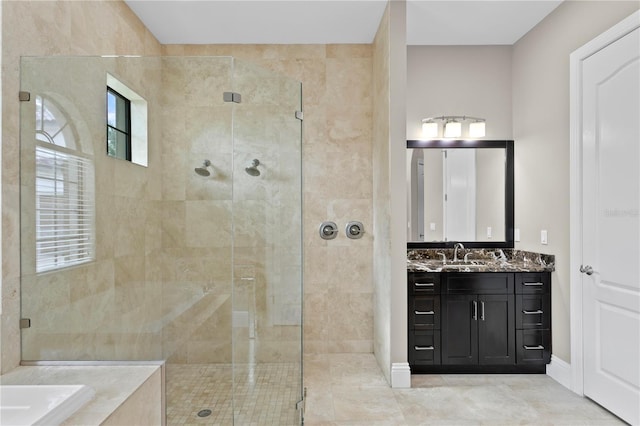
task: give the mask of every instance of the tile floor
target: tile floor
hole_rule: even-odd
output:
[[[305,426],[354,425],[589,425],[624,425],[621,421],[594,403],[573,393],[545,375],[420,375],[412,376],[412,389],[391,389],[385,381],[373,355],[364,354],[305,355],[304,373],[307,390]]]
[[[300,375],[298,363],[276,363],[238,366],[233,372],[231,365],[221,364],[197,365],[166,364],[167,426],[239,425],[248,426],[293,426],[299,424],[299,415],[295,408],[295,402],[300,392]],[[200,410],[210,410],[211,414],[205,417],[197,416]]]

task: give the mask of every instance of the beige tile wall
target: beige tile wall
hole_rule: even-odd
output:
[[[160,122],[156,109],[161,73],[160,58],[23,58],[21,89],[31,92],[33,100],[21,104],[21,166],[22,237],[21,241],[22,287],[22,316],[31,319],[31,328],[23,330],[23,360],[161,359],[161,336],[158,325],[161,315],[162,295],[158,261],[162,242],[159,229],[161,211],[153,207],[160,196],[161,165],[159,160]],[[67,147],[82,152],[95,167],[96,244],[95,261],[71,268],[37,274],[35,270],[34,190],[35,96],[43,96],[57,103],[67,116],[63,117],[73,130],[75,142]],[[145,168],[132,163],[108,157],[105,151],[105,89],[107,73],[111,74],[148,101],[150,107],[148,123],[149,167]]]
[[[372,259],[373,254],[372,203],[372,93],[373,55],[371,45],[164,45],[163,54],[169,56],[182,56],[231,55],[298,80],[302,82],[304,119],[303,130],[303,210],[305,274],[304,303],[304,327],[305,353],[350,352],[373,352],[373,312]],[[338,238],[329,242],[319,239],[318,226],[325,220],[335,221],[341,229]],[[345,238],[344,227],[349,220],[362,220],[367,232],[360,241]],[[261,143],[259,134],[254,138],[259,148]],[[252,263],[255,252],[246,259]],[[256,129],[249,124],[240,128]]]
[[[2,309],[0,319],[0,370],[4,372],[16,366],[20,360],[20,334],[18,326],[20,315],[20,235],[19,222],[20,218],[19,199],[19,103],[16,95],[20,88],[20,56],[49,55],[129,54],[154,55],[160,54],[160,44],[123,2],[41,2],[3,1],[2,74],[3,96],[2,115],[2,224],[3,228],[2,249]]]
[[[373,348],[372,231],[372,182],[371,153],[372,125],[372,51],[369,45],[262,46],[168,46],[162,47],[121,2],[3,2],[3,92],[16,93],[19,89],[19,56],[28,55],[138,54],[143,55],[233,55],[302,81],[305,117],[303,135],[305,288],[305,351],[309,353],[334,352],[371,352]],[[205,187],[192,173],[181,173],[196,166],[209,151],[208,141],[228,133],[226,126],[199,127],[208,114],[229,117],[228,108],[210,109],[211,105],[195,105],[184,120],[184,134],[174,134],[167,127],[161,153],[150,148],[150,155],[162,157],[163,177],[131,175],[116,164],[105,174],[98,174],[97,180],[111,175],[121,195],[104,195],[101,202],[122,210],[133,222],[104,229],[101,236],[105,246],[97,248],[106,258],[91,268],[78,268],[71,273],[109,293],[109,298],[134,316],[135,306],[159,286],[166,301],[154,315],[162,316],[173,306],[171,296],[186,294],[175,283],[196,270],[208,279],[203,286],[186,290],[208,308],[217,307],[216,315],[206,317],[219,325],[230,319],[215,316],[231,309],[224,291],[209,291],[206,298],[197,292],[226,287],[232,255],[218,239],[211,241],[204,237],[201,226],[212,227],[210,231],[225,238],[228,227],[211,217],[227,217],[229,184],[223,179]],[[2,371],[11,369],[20,361],[20,337],[16,322],[20,316],[19,286],[20,282],[18,152],[19,104],[3,97],[3,250]],[[210,329],[204,321],[187,344],[175,336],[185,329],[167,328],[166,349],[188,348],[173,360],[198,362],[211,361],[202,354],[214,352],[218,360],[229,356],[228,334]],[[104,335],[73,339],[83,348],[77,356],[88,356],[91,351],[112,347],[116,358],[126,356],[113,345],[117,339],[124,351],[134,343],[148,351],[157,351],[155,338],[136,335],[115,337]],[[101,312],[103,305],[87,302],[88,288],[71,288],[67,284],[61,294],[75,301],[84,301],[76,320],[106,321],[113,314],[120,321],[135,319],[119,313]],[[258,252],[251,242],[256,236],[246,233],[247,246],[235,253],[236,268],[243,268],[270,255]],[[285,328],[264,333],[267,360],[280,356],[277,349],[282,335],[289,335],[292,342],[296,333]],[[316,227],[324,220],[334,220],[342,228],[339,238],[328,242],[319,239]],[[348,220],[361,220],[368,232],[362,240],[347,240],[342,229]],[[285,284],[263,296],[278,297],[282,304],[292,306],[297,302],[286,298],[296,281],[284,280]],[[209,158],[219,172],[229,160],[230,150],[219,147]],[[170,150],[181,137],[192,145],[187,156]],[[284,262],[275,273],[288,277],[297,267]],[[145,213],[144,235],[137,235],[135,223]],[[235,163],[242,164],[250,160],[255,150],[250,148]],[[260,141],[260,130],[245,136],[249,144]],[[112,28],[105,24],[110,21],[118,23],[115,37],[104,37]],[[247,210],[258,207],[265,199],[247,200]],[[175,115],[166,109],[160,113],[164,124]],[[143,256],[132,259],[124,256],[143,247]],[[51,307],[51,298],[40,298],[43,306]],[[262,218],[282,223],[282,217]],[[214,268],[210,258],[221,259]],[[115,244],[114,237],[129,243]],[[25,25],[33,30],[23,33]],[[218,210],[223,216],[211,215]],[[255,96],[266,96],[258,90]],[[48,338],[61,338],[53,333]]]

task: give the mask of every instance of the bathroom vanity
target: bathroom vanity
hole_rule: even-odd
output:
[[[510,250],[500,250],[501,257],[497,258],[493,251],[479,250],[468,252],[474,260],[442,261],[443,255],[452,260],[451,250],[408,250],[408,357],[412,373],[476,372],[481,373],[523,372],[544,373],[551,356],[551,274],[553,268],[553,256]]]

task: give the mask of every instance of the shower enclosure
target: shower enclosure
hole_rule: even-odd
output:
[[[291,425],[301,424],[302,370],[301,120],[301,83],[231,57],[30,57],[21,61],[21,284],[22,318],[30,318],[30,327],[21,330],[23,361],[115,361],[166,360],[167,423]]]

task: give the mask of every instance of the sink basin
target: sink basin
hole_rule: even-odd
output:
[[[470,264],[446,264],[441,267],[442,270],[451,270],[470,269],[479,269],[479,268],[484,265]]]
[[[441,270],[470,270],[479,269],[486,266],[488,264],[484,261],[478,260],[476,261],[449,263],[442,265]]]

